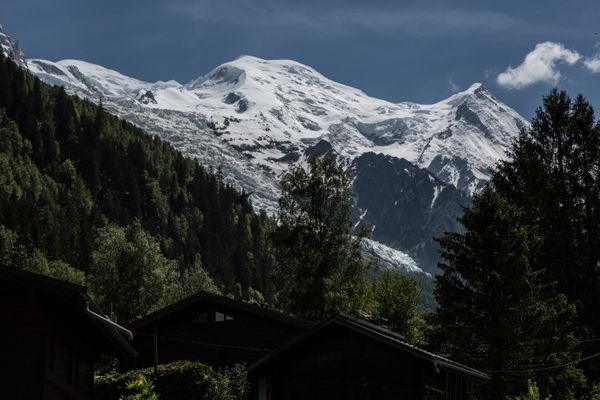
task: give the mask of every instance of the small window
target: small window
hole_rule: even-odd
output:
[[[233,320],[234,319],[233,317],[220,312],[215,312],[215,322],[220,322]]]
[[[192,321],[196,323],[204,323],[208,322],[208,317],[207,313],[204,313],[200,315],[193,318]]]

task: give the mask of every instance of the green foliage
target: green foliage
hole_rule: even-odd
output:
[[[94,385],[94,399],[103,400],[113,400],[118,398],[131,399],[152,399],[151,395],[154,391],[163,400],[196,399],[225,400],[244,400],[249,393],[249,385],[247,379],[247,369],[242,365],[236,365],[214,371],[211,367],[195,361],[179,361],[171,363],[159,365],[157,375],[153,375],[153,368],[142,369],[96,377]],[[147,380],[145,376],[153,376],[152,382]],[[140,396],[144,392],[146,397],[128,397],[131,396]],[[132,389],[134,393],[130,395]]]
[[[162,299],[170,292],[172,287],[176,285],[177,275],[176,263],[164,257],[156,240],[143,229],[137,220],[127,228],[123,228],[113,225],[100,229],[94,247],[91,257],[90,279],[90,291],[102,309],[113,309],[118,316],[124,321],[131,321],[145,315],[160,304]]]
[[[540,397],[539,389],[536,383],[530,379],[527,382],[527,392],[521,395],[517,396],[511,396],[507,397],[507,400],[542,400],[541,395]],[[553,396],[548,396],[543,399],[544,400],[550,400]]]
[[[247,378],[247,369],[242,365],[236,364],[233,366],[220,369],[216,371],[214,382],[209,396],[212,400],[244,400],[251,390]]]
[[[250,287],[248,290],[247,299],[248,303],[252,304],[263,305],[267,304],[266,300],[262,293],[261,292]]]
[[[159,396],[154,392],[154,386],[152,381],[148,379],[145,375],[139,374],[137,377],[130,381],[126,384],[127,394],[119,399],[126,400],[158,400]]]
[[[198,399],[209,399],[209,394],[213,389],[215,377],[212,368],[195,361],[180,361],[172,363],[159,365],[158,374],[153,376],[153,367],[140,370],[134,370],[123,373],[106,375],[95,378],[93,399],[104,400],[112,400],[120,398],[126,394],[126,385],[140,375],[152,377],[155,392],[159,395],[161,400]]]
[[[293,166],[283,174],[280,185],[282,193],[279,203],[278,221],[279,225],[275,231],[274,242],[283,278],[283,289],[279,298],[282,308],[294,314],[316,320],[321,320],[339,312],[355,313],[365,306],[368,290],[365,274],[368,264],[360,255],[360,244],[367,232],[360,233],[357,238],[353,239],[351,229],[351,205],[349,195],[349,182],[342,168],[329,159],[316,157],[311,160],[308,170],[300,166]]]
[[[587,400],[600,400],[600,384],[595,384],[597,385],[593,385],[591,390],[588,396],[587,395]]]
[[[0,261],[2,265],[17,268],[22,268],[23,266],[24,260],[27,256],[23,247],[19,245],[18,235],[13,231],[0,224]]]
[[[1,225],[0,226],[0,261],[1,265],[28,270],[28,271],[49,276],[58,279],[85,286],[86,282],[85,274],[81,271],[77,270],[61,260],[49,261],[43,253],[36,248],[29,254],[24,246],[20,244],[19,236],[14,232]]]
[[[536,227],[525,224],[523,211],[487,187],[481,194],[475,196],[473,204],[460,219],[465,228],[465,233],[450,233],[440,240],[443,258],[448,262],[440,265],[444,273],[437,278],[435,292],[439,307],[434,319],[436,326],[435,339],[442,349],[455,359],[485,371],[492,371],[489,392],[490,399],[502,399],[506,396],[520,394],[524,389],[525,379],[533,376],[539,384],[544,394],[552,393],[562,399],[573,399],[575,391],[581,386],[584,380],[580,370],[573,365],[564,367],[516,374],[508,371],[527,371],[536,366],[548,367],[565,363],[579,357],[571,325],[576,312],[563,295],[553,295],[537,262],[539,258],[542,243]]]
[[[543,101],[543,106],[539,108],[529,130],[521,134],[512,151],[511,159],[501,164],[492,179],[498,192],[522,209],[527,223],[537,226],[542,242],[538,263],[548,280],[555,283],[552,290],[566,295],[568,301],[577,307],[575,326],[576,333],[585,344],[580,348],[588,355],[600,351],[599,342],[584,342],[589,339],[600,337],[600,297],[591,294],[600,291],[600,167],[600,127],[595,120],[593,107],[581,95],[572,100],[565,92],[554,90]],[[582,365],[593,382],[597,382],[600,375],[600,360],[594,359]]]
[[[221,290],[202,266],[198,256],[195,263],[190,267],[183,270],[176,281],[171,284],[164,287],[164,292],[157,304],[158,309],[201,291],[217,294],[221,294]]]
[[[265,214],[255,215],[247,194],[238,192],[164,142],[111,115],[92,103],[67,95],[64,89],[47,86],[0,54],[0,203],[0,244],[18,240],[11,250],[1,249],[5,264],[24,267],[26,257],[33,257],[33,270],[80,281],[82,277],[66,267],[87,273],[95,264],[95,275],[116,277],[110,267],[123,262],[111,258],[106,229],[114,231],[118,227],[128,230],[137,223],[145,233],[118,243],[118,254],[131,256],[134,248],[149,246],[150,255],[143,259],[153,263],[149,276],[162,273],[156,264],[176,263],[178,281],[182,280],[189,286],[181,289],[183,294],[202,288],[216,289],[206,278],[204,271],[226,292],[233,292],[239,282],[243,293],[251,286],[271,300],[274,290],[272,273],[274,262],[268,239],[273,223]],[[153,304],[133,304],[134,311],[120,318],[125,320],[149,308]],[[133,292],[143,295],[150,282],[128,283]],[[103,272],[97,271],[100,263],[110,269]]]
[[[34,249],[32,255],[27,258],[24,263],[24,269],[40,274],[50,276],[54,278],[85,286],[86,284],[86,278],[83,272],[72,267],[66,263],[60,260],[52,261],[48,261],[42,253],[38,249]]]
[[[410,277],[387,270],[374,283],[372,292],[375,303],[375,315],[386,319],[386,326],[392,330],[402,335],[412,344],[424,344],[423,330],[424,321],[417,309],[419,303],[420,293],[415,280]]]

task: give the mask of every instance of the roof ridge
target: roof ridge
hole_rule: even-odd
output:
[[[405,350],[418,357],[424,358],[432,362],[478,378],[486,380],[489,379],[488,375],[482,372],[426,350],[418,347],[407,342],[403,336],[383,327],[368,322],[347,314],[338,314],[320,324],[309,331],[295,338],[282,347],[277,349],[258,360],[249,367],[249,370],[253,370],[284,352],[291,347],[332,324],[337,323],[348,328],[365,333],[372,333],[375,335],[368,335],[375,340],[380,340],[385,339],[385,342],[391,345],[396,344],[400,344]]]
[[[236,308],[245,311],[268,318],[270,318],[295,325],[306,328],[311,328],[315,325],[313,322],[275,310],[228,297],[223,295],[216,294],[204,291],[199,291],[174,303],[155,311],[128,324],[128,327],[135,329],[157,320],[169,314],[177,312],[202,300],[211,301]]]

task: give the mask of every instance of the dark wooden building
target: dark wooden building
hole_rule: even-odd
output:
[[[180,360],[197,360],[213,366],[223,366],[238,363],[250,363],[255,361],[313,327],[313,323],[222,296],[203,292],[196,294],[155,312],[129,325],[134,335],[133,347],[140,354],[135,364],[127,367],[148,367],[155,363],[160,364]]]
[[[47,400],[61,399],[84,400],[91,398],[93,383],[94,365],[101,353],[127,360],[135,357],[135,352],[121,333],[127,332],[105,318],[98,307],[88,296],[85,287],[16,269],[0,267],[0,398]]]
[[[256,400],[313,399],[342,400],[362,399],[429,400],[475,400],[473,388],[479,383],[488,379],[487,375],[478,371],[406,343],[401,336],[381,327],[347,316],[342,315],[329,320],[251,365],[250,369],[253,391],[252,398]]]

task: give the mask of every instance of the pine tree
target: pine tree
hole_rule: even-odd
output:
[[[352,238],[351,225],[351,206],[349,194],[349,182],[342,168],[329,159],[316,157],[311,160],[308,170],[300,166],[293,166],[282,176],[281,183],[282,196],[279,200],[278,226],[273,237],[283,278],[283,289],[280,295],[281,306],[292,313],[316,320],[321,320],[339,312],[357,313],[364,305],[367,289],[364,273],[368,265],[360,253],[360,242],[366,233],[364,232],[356,238]]]
[[[517,395],[525,391],[528,378],[535,377],[544,395],[549,394],[562,399],[574,399],[574,393],[582,382],[582,373],[573,366],[542,371],[517,373],[513,371],[526,371],[541,367],[556,366],[568,361],[576,360],[579,355],[574,349],[576,342],[571,329],[571,322],[575,314],[575,308],[567,303],[564,297],[551,295],[543,276],[543,271],[535,269],[542,243],[536,227],[524,223],[523,211],[487,187],[481,194],[475,196],[473,206],[465,210],[460,222],[465,226],[465,233],[449,233],[440,240],[442,255],[447,262],[440,264],[444,274],[437,278],[435,293],[439,306],[434,319],[436,325],[435,338],[441,348],[453,358],[485,371],[492,371],[487,395],[490,399],[499,400],[509,395]]]
[[[512,150],[510,159],[500,164],[493,177],[493,183],[499,193],[523,209],[523,214],[527,221],[538,226],[540,235],[543,239],[538,264],[544,268],[547,279],[554,282],[555,293],[565,293],[569,302],[577,306],[577,317],[575,323],[577,336],[585,343],[582,347],[586,354],[597,352],[600,348],[595,341],[587,342],[600,336],[600,297],[592,294],[600,292],[600,127],[595,121],[593,107],[580,95],[572,101],[565,92],[554,90],[543,100],[543,106],[537,110],[530,129],[522,133]],[[584,365],[593,381],[597,382],[600,375],[600,363],[596,360],[591,360]]]

